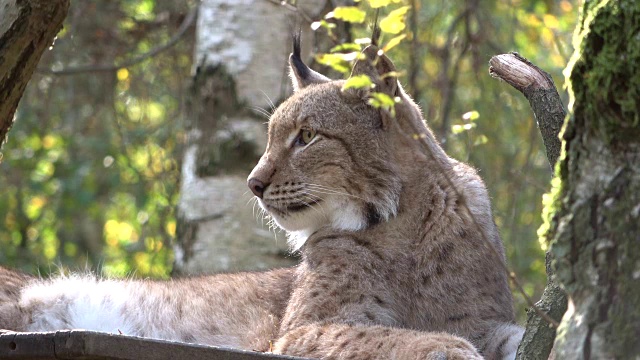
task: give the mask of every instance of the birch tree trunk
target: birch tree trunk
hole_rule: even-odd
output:
[[[36,68],[42,54],[52,43],[55,36],[61,28],[69,7],[69,0],[0,0],[0,148],[4,142],[14,120],[14,114],[27,84]]]
[[[301,1],[299,11],[264,0],[203,0],[200,6],[197,28],[192,94],[187,121],[188,138],[183,160],[181,193],[178,208],[177,244],[175,250],[174,274],[180,274],[263,269],[294,264],[295,259],[288,255],[284,236],[267,228],[251,202],[252,196],[246,185],[246,177],[266,147],[266,116],[260,112],[271,112],[272,107],[290,92],[287,61],[291,48],[291,35],[298,27],[302,27],[305,49],[308,55],[312,42],[309,27],[304,18],[320,14],[328,4],[326,0]]]
[[[556,278],[568,295],[568,308],[558,329],[555,345],[557,359],[634,359],[640,356],[640,228],[640,8],[636,0],[585,0],[575,39],[576,51],[567,70],[570,75],[570,116],[563,134],[563,152],[552,191],[553,203],[547,206],[550,229],[546,236],[552,243],[551,250],[555,259]]]

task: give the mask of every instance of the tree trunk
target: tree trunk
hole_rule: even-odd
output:
[[[192,96],[186,125],[188,137],[182,167],[181,195],[178,207],[177,245],[175,249],[174,273],[179,274],[263,269],[294,264],[294,259],[287,255],[286,241],[283,235],[267,229],[251,201],[252,195],[246,185],[246,177],[266,147],[266,119],[276,103],[290,92],[287,61],[291,48],[291,35],[298,27],[302,27],[306,54],[312,46],[310,30],[304,19],[319,14],[327,4],[326,0],[307,1],[300,9],[262,0],[206,0],[201,3],[198,17]]]
[[[637,358],[640,354],[640,248],[640,136],[640,10],[636,0],[585,0],[576,35],[576,51],[567,69],[570,74],[571,114],[563,134],[564,146],[552,192],[553,202],[547,205],[549,229],[545,237],[551,240],[557,279],[568,295],[569,305],[558,330],[555,344],[557,359],[608,359]]]
[[[69,0],[0,0],[0,147],[4,144],[8,132],[13,124],[15,111],[26,86],[34,71],[44,50],[52,45],[55,36],[61,28],[69,6]]]

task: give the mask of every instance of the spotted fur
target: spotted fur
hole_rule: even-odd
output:
[[[448,157],[427,128],[416,104],[405,94],[393,75],[394,65],[372,45],[354,67],[354,75],[368,75],[376,82],[375,90],[400,99],[394,114],[368,105],[371,89],[342,89],[345,81],[332,81],[306,67],[294,52],[291,59],[295,93],[276,110],[269,121],[269,139],[266,151],[248,179],[248,185],[277,224],[289,232],[292,249],[301,253],[302,261],[298,267],[259,273],[218,275],[163,282],[101,279],[91,276],[56,277],[49,280],[31,279],[0,268],[0,327],[32,331],[83,328],[151,337],[267,351],[272,340],[278,353],[330,359],[482,359],[512,359],[523,331],[514,322],[512,299],[504,270],[504,252],[492,215],[485,185],[472,168]],[[418,139],[426,140],[426,151]]]

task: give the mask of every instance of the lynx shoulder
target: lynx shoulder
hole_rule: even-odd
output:
[[[295,93],[276,109],[269,122],[267,149],[247,180],[261,207],[288,233],[292,249],[302,254],[299,267],[268,272],[213,276],[164,282],[116,281],[84,278],[32,281],[17,293],[0,299],[27,314],[24,318],[9,314],[7,305],[0,304],[0,327],[7,326],[7,319],[26,319],[24,324],[12,325],[21,330],[50,330],[79,327],[105,331],[125,328],[129,334],[201,343],[267,350],[272,339],[277,353],[323,358],[387,359],[391,358],[512,359],[523,332],[514,322],[512,299],[504,270],[504,253],[483,182],[472,168],[448,157],[436,141],[416,105],[399,85],[393,63],[374,46],[368,47],[354,66],[352,76],[367,75],[375,82],[375,89],[344,89],[345,81],[334,81],[308,68],[301,60],[297,41],[290,62]],[[399,100],[393,113],[370,105],[372,90]],[[85,286],[64,287],[76,281]],[[0,288],[13,286],[0,280]],[[78,318],[79,312],[93,315]]]

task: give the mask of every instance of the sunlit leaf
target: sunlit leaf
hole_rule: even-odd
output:
[[[559,19],[551,14],[545,14],[543,17],[543,21],[546,27],[553,29],[558,29],[559,27]]]
[[[406,26],[405,23],[404,18],[406,14],[410,8],[409,6],[404,6],[400,8],[393,11],[383,19],[380,22],[380,27],[383,32],[394,34],[397,34],[404,30]]]
[[[472,129],[477,126],[476,125],[475,123],[467,123],[469,124],[457,125],[453,125],[451,128],[453,134],[459,134],[465,131],[467,131]]]
[[[39,196],[38,196],[31,198],[31,199],[28,203],[25,210],[26,214],[30,219],[34,219],[38,217],[40,215],[42,208],[46,205],[47,201],[47,199],[43,197]]]
[[[483,145],[481,144],[485,144],[489,141],[488,140],[487,136],[480,134],[475,140],[473,144],[474,146]]]
[[[382,7],[387,6],[392,3],[399,3],[403,0],[368,0],[368,2],[371,8],[375,8],[374,9]]]
[[[330,31],[332,29],[336,27],[336,24],[328,22],[324,20],[320,20],[320,21],[313,22],[311,25],[311,29],[315,31],[321,27],[322,27]]]
[[[126,68],[122,68],[117,71],[117,77],[119,81],[124,81],[128,79],[129,77],[129,72]]]
[[[383,51],[386,52],[387,52],[391,49],[400,44],[403,39],[406,38],[407,35],[406,34],[402,34],[402,35],[397,36],[388,41],[386,45],[383,47]]]
[[[368,104],[377,108],[381,108],[390,112],[395,117],[395,104],[401,100],[397,97],[393,98],[386,94],[378,92],[372,92],[369,97]]]
[[[325,16],[326,19],[333,18],[347,22],[356,23],[362,23],[366,18],[366,12],[365,12],[354,6],[339,6]]]
[[[48,150],[61,145],[62,142],[60,136],[56,135],[48,134],[42,138],[42,144],[43,148]]]
[[[166,225],[166,232],[171,236],[175,236],[176,228],[176,222],[174,221],[169,221]]]
[[[479,118],[480,115],[478,111],[474,110],[472,111],[470,111],[463,114],[462,117],[465,121],[466,120],[474,121]]]
[[[362,50],[361,46],[356,43],[344,43],[333,47],[330,51],[331,53],[338,52],[358,52]]]
[[[373,88],[374,86],[373,82],[371,80],[368,75],[357,75],[349,78],[345,83],[342,88],[343,91],[350,88],[354,88],[358,89],[363,88]]]
[[[351,71],[350,62],[356,59],[360,56],[360,52],[353,52],[349,53],[320,54],[316,56],[316,60],[321,64],[331,67],[337,71],[344,73],[347,73]]]

